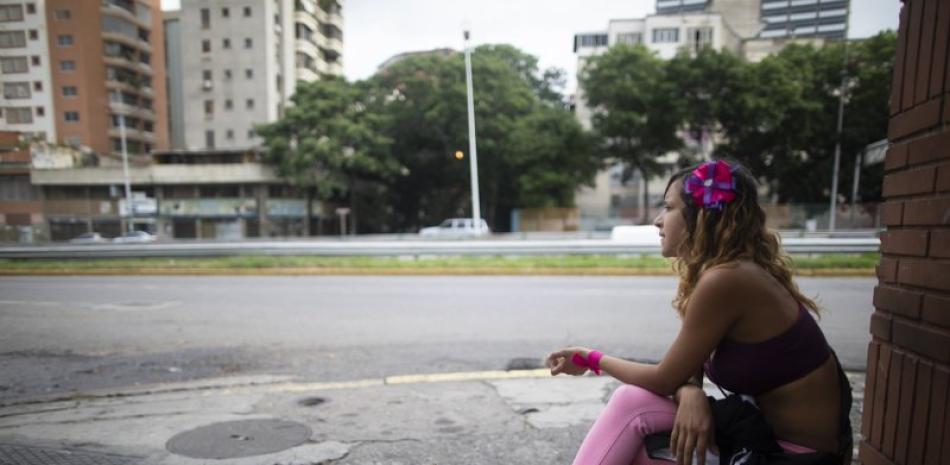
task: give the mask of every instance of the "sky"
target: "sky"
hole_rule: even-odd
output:
[[[473,45],[488,43],[508,43],[539,58],[540,68],[555,67],[565,69],[568,79],[565,93],[573,93],[576,82],[576,59],[572,51],[574,33],[606,30],[609,19],[640,18],[655,11],[655,0],[465,0],[344,0],[343,16],[344,22],[344,73],[348,80],[365,79],[374,73],[382,62],[399,53],[448,47],[458,50],[463,48],[462,31],[467,25],[472,32]],[[901,2],[897,0],[851,0],[849,38],[866,38],[886,29],[896,30]],[[162,0],[163,9],[177,9],[180,0]]]

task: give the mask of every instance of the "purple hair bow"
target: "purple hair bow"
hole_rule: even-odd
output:
[[[691,195],[697,205],[701,205],[705,208],[713,208],[721,210],[724,204],[729,203],[736,199],[735,186],[735,181],[733,173],[736,167],[728,164],[722,160],[705,162],[692,172],[685,181],[684,186],[685,192]]]

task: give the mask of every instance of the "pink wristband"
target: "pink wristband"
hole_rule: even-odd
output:
[[[593,350],[589,352],[587,359],[585,358],[578,353],[574,353],[572,357],[572,362],[576,365],[587,368],[594,372],[597,376],[601,374],[600,361],[603,355],[600,351]]]

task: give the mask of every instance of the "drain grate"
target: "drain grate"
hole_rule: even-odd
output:
[[[140,461],[141,457],[126,456],[76,450],[18,445],[0,444],[0,465],[133,465]]]
[[[175,454],[193,458],[206,459],[224,459],[254,456],[282,451],[305,443],[310,437],[312,433],[309,427],[299,423],[276,419],[258,419],[233,421],[211,424],[180,433],[169,440],[166,444],[166,449]]]

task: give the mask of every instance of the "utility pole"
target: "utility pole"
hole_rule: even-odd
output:
[[[128,158],[126,137],[125,120],[123,114],[119,113],[117,115],[119,119],[121,142],[121,148],[123,164],[124,183],[127,206],[127,231],[130,233],[134,231],[134,206],[131,193]]]
[[[473,91],[471,61],[471,48],[469,42],[470,32],[467,28],[464,30],[465,48],[465,64],[467,95],[468,125],[469,144],[470,154],[470,162],[472,202],[472,211],[473,227],[479,228],[481,223],[477,159]]]
[[[836,136],[830,204],[829,225],[829,231],[834,233],[836,225],[836,214],[838,183],[839,169],[841,153],[841,142],[843,126],[844,108],[848,86],[847,65],[848,67],[848,33],[849,29],[846,21],[844,32],[844,59],[842,67],[841,80],[839,95]],[[850,2],[847,3],[845,18],[849,19],[850,13]]]

